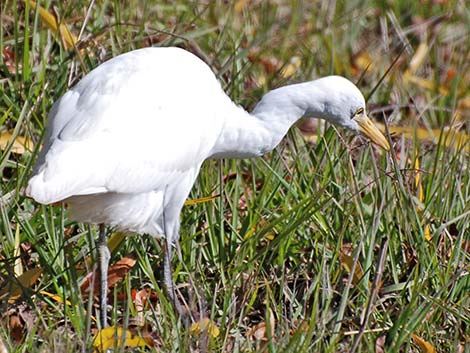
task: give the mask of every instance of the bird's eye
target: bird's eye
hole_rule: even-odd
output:
[[[356,112],[355,115],[358,115],[363,114],[364,110],[361,106]]]

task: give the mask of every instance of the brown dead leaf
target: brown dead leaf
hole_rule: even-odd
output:
[[[18,314],[14,314],[9,317],[9,321],[10,335],[13,340],[18,343],[19,343],[23,340],[24,332],[24,325],[19,315]]]
[[[136,262],[136,259],[131,257],[124,257],[113,265],[109,267],[108,274],[108,288],[112,288],[117,283],[123,279],[134,266]],[[99,293],[99,286],[100,284],[98,280],[94,278],[96,271],[91,271],[85,278],[83,282],[80,287],[82,293],[88,292],[90,287],[91,283],[94,283],[94,293],[97,294]]]
[[[21,275],[15,279],[11,281],[0,290],[0,299],[8,297],[8,301],[10,304],[14,302],[21,297],[24,288],[31,288],[34,283],[38,280],[43,271],[43,268],[34,268],[25,272]]]
[[[138,291],[133,291],[133,301],[136,308],[137,313],[136,324],[138,326],[143,326],[145,323],[144,314],[144,310],[149,300],[155,300],[157,297],[157,293],[148,288],[143,289]]]
[[[249,329],[246,333],[245,335],[246,337],[254,340],[266,342],[268,339],[268,327],[267,322],[263,321]],[[269,330],[270,328],[269,336],[274,337],[275,330],[275,326],[276,324],[274,315],[271,309],[269,309]]]
[[[299,129],[303,135],[308,135],[306,136],[315,135],[318,133],[319,122],[319,119],[313,118],[306,118],[299,120],[299,121],[296,125]]]
[[[461,246],[464,251],[468,254],[470,254],[470,241],[468,240],[463,240]]]
[[[262,65],[266,74],[273,74],[277,71],[279,66],[279,62],[273,58],[260,58],[262,57],[258,58],[258,62]]]
[[[377,338],[375,342],[375,353],[385,353],[384,347],[385,347],[386,336],[384,335],[382,335]]]
[[[9,47],[5,47],[2,52],[2,56],[3,62],[5,65],[9,73],[14,74],[16,71],[15,58],[14,51]]]
[[[260,340],[267,341],[267,329],[266,324],[264,321],[250,328],[246,333],[246,337],[249,338],[256,340]]]
[[[115,264],[109,268],[108,275],[108,285],[111,289],[115,284],[123,279],[134,266],[136,263],[136,259],[131,257],[124,257]]]
[[[1,336],[0,339],[0,353],[8,353],[8,351],[6,345],[3,340]]]

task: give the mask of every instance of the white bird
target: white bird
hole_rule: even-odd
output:
[[[250,113],[232,102],[209,67],[195,55],[178,48],[145,48],[120,55],[102,64],[88,74],[55,103],[48,117],[44,145],[27,186],[26,194],[43,205],[63,201],[69,205],[70,217],[75,221],[101,224],[98,245],[100,274],[102,283],[100,315],[101,325],[106,326],[106,282],[109,254],[106,244],[103,224],[126,231],[166,238],[167,247],[164,258],[164,279],[169,294],[178,308],[171,271],[171,247],[179,239],[180,213],[200,170],[201,165],[206,159],[231,157],[238,158],[258,157],[275,148],[292,125],[301,117],[316,117],[365,135],[387,151],[390,147],[386,139],[367,117],[364,97],[355,85],[343,77],[331,76],[308,82],[281,87],[267,93]]]

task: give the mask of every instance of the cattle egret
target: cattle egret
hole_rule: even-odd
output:
[[[104,224],[125,231],[165,238],[164,273],[165,286],[177,309],[181,309],[175,294],[171,268],[171,248],[179,239],[180,213],[194,183],[204,160],[214,158],[247,158],[260,156],[275,148],[289,129],[301,117],[320,118],[358,133],[362,133],[386,151],[390,148],[388,141],[367,117],[364,97],[355,85],[343,77],[329,76],[308,82],[290,85],[275,89],[265,95],[250,114],[235,103],[225,94],[211,69],[200,59],[187,51],[177,48],[145,48],[120,55],[102,64],[85,76],[79,83],[64,94],[53,106],[48,117],[44,144],[26,189],[26,194],[43,205],[63,201],[69,205],[70,217],[75,221],[99,224],[98,254],[101,286],[100,297],[100,319],[102,326],[106,326],[106,312],[107,272],[110,255],[106,244]]]

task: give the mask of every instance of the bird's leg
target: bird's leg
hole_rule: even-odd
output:
[[[99,282],[100,319],[100,323],[102,329],[107,327],[107,302],[108,280],[108,271],[110,256],[110,252],[106,240],[105,228],[104,224],[99,224],[99,234],[97,248],[97,254],[99,273]]]
[[[171,265],[172,253],[172,246],[170,241],[166,237],[164,240],[164,278],[165,286],[169,296],[174,304],[175,308],[180,316],[184,315],[182,307],[176,295],[174,281],[173,283],[173,278]]]

